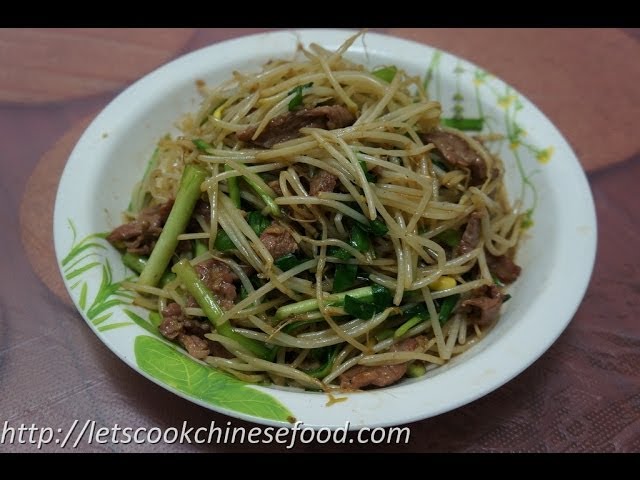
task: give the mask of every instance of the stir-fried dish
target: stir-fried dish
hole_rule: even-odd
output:
[[[371,70],[344,57],[355,36],[333,53],[315,44],[299,48],[294,60],[271,60],[256,74],[230,72],[230,80],[214,88],[197,81],[204,99],[198,112],[179,119],[180,136],[161,139],[125,213],[128,221],[111,232],[107,239],[123,253],[123,262],[140,276],[124,284],[136,293],[135,304],[147,308],[161,335],[183,347],[190,355],[248,382],[317,390],[352,390],[389,386],[406,377],[419,377],[479,342],[498,319],[502,304],[509,298],[503,287],[517,279],[521,269],[512,261],[521,231],[522,215],[508,203],[503,182],[504,165],[475,138],[441,124],[441,104],[428,98],[419,79],[392,65]]]

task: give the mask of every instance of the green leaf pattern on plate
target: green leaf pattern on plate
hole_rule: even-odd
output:
[[[532,218],[538,203],[538,191],[531,178],[540,171],[536,169],[527,171],[524,166],[523,154],[532,155],[542,166],[551,160],[554,150],[553,146],[539,147],[526,140],[527,133],[518,121],[518,114],[524,107],[521,99],[511,88],[499,82],[489,73],[477,67],[463,67],[459,60],[453,71],[455,78],[455,92],[451,98],[442,98],[440,63],[443,52],[435,49],[424,76],[423,85],[429,96],[443,103],[443,117],[450,117],[457,120],[482,120],[483,128],[481,134],[500,135],[502,139],[484,142],[486,146],[495,154],[502,151],[500,156],[505,163],[513,163],[520,177],[520,187],[517,198],[526,209],[522,227],[527,228],[533,225]],[[473,101],[464,97],[462,85],[472,85]],[[488,114],[483,106],[495,104],[499,115]],[[467,89],[467,94],[472,93]]]
[[[143,335],[132,337],[134,353],[139,368],[151,376],[183,393],[213,405],[241,413],[279,421],[288,421],[292,416],[291,412],[274,398],[218,370],[200,363],[183,353],[179,346],[163,339],[149,318],[149,312],[131,305],[133,295],[122,287],[122,283],[129,278],[131,272],[121,263],[117,261],[118,270],[114,271],[106,255],[113,249],[105,239],[106,234],[102,233],[88,235],[77,242],[77,229],[70,218],[68,222],[72,235],[72,244],[69,252],[61,262],[66,282],[74,281],[70,288],[79,308],[93,325],[103,334],[124,327],[137,325],[153,336]],[[100,272],[98,286],[95,272],[97,268]],[[125,315],[119,316],[117,306]]]
[[[199,363],[156,338],[144,335],[135,338],[134,350],[137,364],[144,372],[181,392],[213,405],[254,416],[280,421],[286,421],[292,417],[292,413],[284,406],[274,398],[254,388],[243,382],[217,370]]]
[[[107,234],[102,232],[88,235],[77,242],[77,230],[73,221],[69,219],[68,224],[72,233],[72,244],[69,252],[61,261],[62,270],[66,281],[77,279],[70,287],[72,291],[80,287],[80,291],[77,302],[79,307],[92,323],[100,332],[135,324],[131,322],[120,322],[112,324],[103,324],[113,316],[111,309],[115,307],[130,304],[134,295],[122,288],[122,280],[114,282],[112,266],[105,256],[111,247],[105,239]],[[101,281],[93,295],[93,300],[88,305],[90,293],[89,283],[83,278],[96,267],[101,267]],[[123,276],[127,269],[123,267]]]

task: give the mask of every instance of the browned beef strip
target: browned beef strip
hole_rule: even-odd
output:
[[[346,390],[354,390],[363,388],[369,386],[383,387],[394,384],[398,381],[405,375],[407,368],[407,363],[401,364],[377,366],[368,366],[358,365],[348,370],[340,376],[340,388]],[[412,351],[416,350],[426,342],[426,337],[420,336],[406,339],[391,347],[390,351]]]
[[[177,303],[170,303],[161,311],[163,320],[159,326],[159,330],[162,335],[168,339],[173,340],[177,338],[180,334],[184,333],[184,321],[186,317]]]
[[[173,206],[173,199],[167,202],[159,205],[147,207],[140,211],[136,219],[128,223],[122,225],[114,229],[106,239],[117,248],[121,249],[125,249],[129,252],[141,255],[147,255],[151,253]]]
[[[482,286],[472,291],[472,297],[465,300],[460,305],[461,311],[466,312],[472,322],[476,323],[481,326],[487,326],[494,322],[499,315],[500,309],[504,300],[504,296],[495,284],[490,286]]]
[[[210,220],[211,211],[210,206],[208,199],[204,200],[200,198],[196,202],[193,213],[187,226],[185,231],[189,233],[197,233],[202,231],[202,228],[200,224],[196,219],[195,216],[200,216],[208,223]]]
[[[185,315],[180,306],[176,303],[170,303],[161,311],[163,320],[159,327],[160,333],[165,337],[171,340],[176,339],[179,335],[188,334],[203,337],[205,333],[211,332],[211,327],[208,321],[200,321],[194,318]]]
[[[206,339],[201,338],[195,335],[184,334],[180,334],[178,338],[179,343],[183,346],[192,357],[202,360],[208,356],[210,352],[209,349],[209,345]]]
[[[176,303],[170,303],[161,311],[163,320],[159,327],[160,333],[166,338],[172,340],[177,340],[187,351],[193,358],[203,359],[210,354],[229,358],[229,352],[216,342],[211,341],[205,338],[204,335],[211,332],[211,326],[208,321],[201,321],[185,315],[181,307]]]
[[[266,228],[260,236],[261,241],[275,260],[287,254],[294,252],[299,248],[293,237],[288,230],[276,223],[272,223],[269,227]]]
[[[316,196],[322,192],[333,192],[336,186],[338,178],[334,175],[324,170],[319,170],[312,178],[310,184],[310,196]]]
[[[299,129],[307,127],[319,128],[332,130],[345,127],[353,124],[357,118],[347,109],[340,105],[307,108],[283,114],[272,119],[258,137],[254,141],[252,138],[258,127],[250,127],[237,133],[238,139],[265,148],[270,148],[274,145],[300,136]]]
[[[454,134],[438,130],[434,130],[420,136],[424,143],[433,143],[437,149],[452,167],[465,169],[470,171],[471,177],[470,185],[481,185],[487,178],[487,167],[484,160],[480,156],[465,140]]]
[[[480,239],[481,229],[481,223],[482,213],[478,212],[473,212],[470,216],[457,249],[457,254],[458,256],[466,254],[477,247]]]
[[[199,277],[207,287],[207,288],[213,292],[221,307],[226,310],[232,308],[237,295],[236,288],[233,282],[239,279],[228,266],[224,263],[214,259],[209,259],[194,266]]]
[[[505,255],[498,256],[494,256],[487,252],[486,258],[488,267],[492,274],[496,276],[500,280],[505,283],[512,283],[517,279],[521,272],[521,267],[514,263],[512,259]]]
[[[202,216],[206,219],[210,218],[211,213],[211,209],[210,204],[208,200],[204,200],[200,197],[195,204],[193,214]]]
[[[234,358],[234,355],[226,349],[223,345],[218,342],[213,342],[215,341],[208,340],[209,345],[210,355],[215,357],[228,358],[226,359]]]
[[[276,196],[282,196],[283,194],[282,190],[281,189],[279,180],[273,180],[269,182],[268,181],[268,186],[275,192]]]
[[[340,388],[344,390],[354,390],[361,389],[368,386],[383,387],[394,384],[402,378],[405,374],[407,369],[407,364],[403,364],[376,366],[374,367],[370,366],[358,365],[348,370],[340,376]]]

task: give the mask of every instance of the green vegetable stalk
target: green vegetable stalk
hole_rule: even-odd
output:
[[[217,326],[217,322],[224,312],[218,304],[214,296],[200,279],[197,273],[188,260],[184,259],[174,265],[172,269],[176,274],[187,290],[194,298],[218,333],[235,341],[248,350],[260,358],[267,360],[271,360],[273,352],[262,343],[245,337],[234,332],[228,321]]]
[[[342,292],[353,287],[356,282],[358,267],[357,265],[349,264],[336,264],[333,284],[333,292],[336,293]]]
[[[264,188],[251,178],[248,176],[244,176],[243,178],[252,189],[258,194],[268,207],[269,211],[274,217],[278,217],[281,215],[279,206],[275,202],[273,198],[264,189]]]
[[[122,257],[124,265],[128,267],[135,272],[139,274],[143,271],[148,261],[148,258],[131,253],[127,252]],[[165,271],[160,279],[159,284],[162,287],[171,281],[175,279],[175,274],[169,271]]]
[[[184,170],[181,181],[173,207],[148,261],[140,275],[138,281],[141,285],[156,286],[167,267],[178,243],[178,236],[183,233],[191,217],[196,202],[200,195],[200,186],[208,176],[208,172],[204,168],[194,165],[187,165]]]
[[[309,312],[319,308],[317,299],[309,299],[303,301],[281,307],[276,311],[275,318],[278,320],[282,320],[291,316]],[[337,305],[343,302],[346,296],[348,295],[354,298],[372,297],[373,293],[372,287],[362,287],[354,290],[329,295],[325,298],[325,302],[332,305]]]
[[[386,82],[389,83],[393,80],[397,72],[397,68],[394,64],[390,66],[381,68],[373,71],[372,74],[377,77]]]
[[[376,284],[366,287],[362,287],[345,292],[331,294],[324,298],[327,305],[338,306],[344,305],[348,314],[360,318],[358,312],[354,312],[356,308],[360,308],[366,302],[368,306],[363,314],[371,312],[369,319],[375,313],[380,312],[392,304],[392,299],[390,291],[386,288]],[[281,307],[276,311],[275,318],[279,320],[304,313],[310,312],[318,309],[318,303],[317,299],[310,299]],[[350,311],[346,304],[347,299],[354,310]]]
[[[194,255],[196,257],[197,257],[204,254],[204,253],[208,252],[208,247],[204,242],[196,240],[195,242]]]
[[[452,313],[453,309],[457,303],[460,297],[459,293],[446,297],[443,301],[440,309],[439,316],[439,322],[442,326],[448,321]]]
[[[238,177],[230,177],[226,179],[227,183],[229,196],[232,202],[236,208],[241,208],[241,197],[239,185]],[[229,166],[225,164],[225,171],[229,172],[234,170]]]
[[[337,356],[340,350],[339,345],[334,347],[326,347],[326,349],[321,349],[326,354],[326,358],[323,364],[317,368],[308,370],[305,370],[305,373],[312,377],[317,378],[323,378],[330,374],[334,364]]]

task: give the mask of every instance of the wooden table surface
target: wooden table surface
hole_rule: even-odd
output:
[[[410,425],[412,438],[408,446],[326,445],[299,445],[294,451],[640,451],[640,252],[640,211],[636,195],[640,176],[640,30],[607,29],[388,29],[379,30],[435,46],[473,61],[510,83],[537,104],[567,137],[588,174],[597,207],[599,238],[596,264],[588,292],[569,327],[551,349],[522,374],[498,390],[458,410]],[[193,427],[232,420],[186,401],[151,383],[125,365],[98,340],[73,307],[60,279],[53,251],[52,210],[59,177],[70,150],[90,120],[129,84],[163,63],[202,46],[266,29],[139,30],[99,29],[1,29],[0,34],[0,240],[3,250],[0,280],[0,427],[36,424],[40,427],[67,428],[75,421],[95,420],[98,426],[171,427],[186,421]],[[285,451],[278,445],[101,445],[81,443],[77,451]],[[0,451],[33,451],[35,446],[4,443]],[[60,447],[50,443],[42,451],[61,451]],[[233,426],[251,425],[234,419]]]

